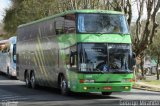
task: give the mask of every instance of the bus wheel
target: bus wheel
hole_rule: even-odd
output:
[[[61,75],[60,86],[61,94],[66,95],[68,94],[68,85],[66,79],[62,76]]]
[[[25,79],[26,87],[30,88],[31,86],[31,84],[28,72],[26,72],[25,75]]]
[[[108,95],[108,96],[112,94],[112,92],[102,92],[102,95]]]
[[[34,90],[36,87],[35,74],[33,71],[31,74],[31,80],[30,78],[31,86]]]

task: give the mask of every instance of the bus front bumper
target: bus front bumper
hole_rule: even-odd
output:
[[[71,88],[71,91],[76,92],[115,92],[130,91],[132,88],[132,83],[85,83],[81,84],[76,85],[78,86],[73,86],[73,88]]]

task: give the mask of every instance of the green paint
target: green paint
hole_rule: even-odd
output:
[[[124,79],[131,79],[133,78],[133,74],[81,74],[77,73],[77,70],[71,71],[66,68],[66,66],[63,67],[66,69],[68,80],[69,78],[69,86],[71,91],[78,92],[116,92],[126,91],[130,91],[132,87],[132,83],[130,82],[126,82],[128,83],[121,82]],[[129,34],[69,34],[67,35],[62,35],[58,37],[59,45],[60,49],[67,48],[78,43],[124,43],[131,44],[131,38]],[[82,83],[84,84],[79,83],[80,78],[81,79],[91,79],[97,81],[97,83]],[[113,87],[112,90],[107,91],[102,88],[106,86],[111,86]],[[63,50],[61,52],[61,57],[66,57],[63,55],[65,54]],[[89,87],[89,89],[88,90],[84,90],[83,87]],[[104,81],[109,81],[114,82],[116,83],[108,83]],[[129,87],[129,89],[124,89],[125,86]],[[64,61],[65,58],[63,58]],[[119,82],[117,82],[118,80]]]
[[[121,43],[131,44],[131,38],[130,34],[78,34],[76,33],[72,34],[68,34],[54,35],[55,33],[52,35],[47,35],[42,37],[40,27],[44,27],[42,26],[38,26],[38,23],[42,22],[46,23],[45,22],[49,20],[54,20],[55,17],[58,17],[63,16],[67,14],[86,13],[97,13],[118,14],[122,14],[124,13],[114,11],[100,10],[72,10],[74,11],[69,11],[42,19],[29,23],[22,25],[18,27],[20,31],[24,28],[30,26],[37,24],[39,32],[32,36],[36,36],[39,35],[31,40],[35,40],[33,44],[34,49],[30,49],[36,54],[33,58],[34,65],[39,68],[36,69],[36,70],[41,78],[45,80],[49,87],[53,84],[49,81],[52,80],[52,82],[56,82],[58,78],[58,74],[61,72],[62,73],[67,77],[70,90],[76,92],[109,92],[126,91],[130,91],[132,87],[132,83],[130,82],[121,82],[126,79],[131,79],[133,78],[133,74],[109,74],[104,73],[98,74],[92,74],[78,73],[78,68],[73,70],[74,69],[67,68],[66,62],[65,59],[70,59],[67,57],[69,54],[66,57],[65,49],[67,49],[73,46],[75,46],[79,43],[106,43],[104,44],[111,43],[116,43],[123,44]],[[54,44],[52,46],[50,43],[49,47],[53,49],[48,50],[51,51],[47,57],[45,53],[46,53],[45,48],[46,46],[45,41],[47,37],[47,42]],[[87,80],[94,80],[94,82],[86,83],[80,83],[80,79]],[[23,44],[23,40],[21,41],[20,39],[21,45],[21,50],[18,51],[25,51],[25,47],[24,49],[22,49],[25,44]],[[113,90],[103,90],[105,89],[103,88],[107,86],[111,86]],[[48,61],[52,63],[49,67],[48,65],[49,69],[48,71],[47,65]],[[56,62],[58,58],[59,56],[59,68],[56,63]],[[84,91],[83,87],[88,87],[88,89]],[[124,89],[125,86],[130,88],[128,90]],[[48,25],[50,24],[46,24],[46,26]]]
[[[99,43],[103,43],[107,42],[108,43],[131,43],[131,40],[130,35],[120,34],[77,34],[77,42],[90,42]]]
[[[130,91],[132,87],[132,83],[130,82],[123,82],[124,79],[131,79],[133,78],[133,74],[82,74],[71,71],[69,71],[70,77],[70,81],[71,91],[78,92],[102,92],[102,91],[106,92],[110,91],[108,92],[115,92],[126,91]],[[94,80],[94,82],[92,83],[79,83],[80,79],[89,80]],[[112,86],[112,90],[103,90],[105,89],[103,88],[107,86]],[[88,87],[88,89],[86,90],[83,89],[83,87]],[[124,89],[124,87],[129,87],[129,89]]]
[[[87,43],[94,43],[92,42],[97,43],[126,43],[131,44],[131,38],[129,34],[69,34],[67,35],[62,35],[59,37],[58,38],[60,48],[65,48],[70,47],[70,46],[75,44],[78,43],[86,42]]]

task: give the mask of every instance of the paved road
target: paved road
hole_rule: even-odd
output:
[[[149,100],[154,103],[160,105],[160,101],[153,101],[156,100],[160,100],[160,92],[153,92],[149,91],[137,90],[134,89],[130,92],[118,92],[114,93],[110,96],[103,96],[99,93],[92,93],[84,94],[74,93],[70,96],[66,96],[60,95],[59,90],[51,88],[47,88],[41,87],[39,89],[33,90],[35,89],[30,89],[25,87],[25,83],[18,80],[12,80],[7,78],[3,75],[0,75],[0,106],[33,106],[31,105],[38,106],[95,106],[120,105],[136,105],[144,103],[148,103]]]

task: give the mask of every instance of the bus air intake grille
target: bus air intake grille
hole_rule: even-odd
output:
[[[96,81],[93,83],[121,83],[121,81]]]

